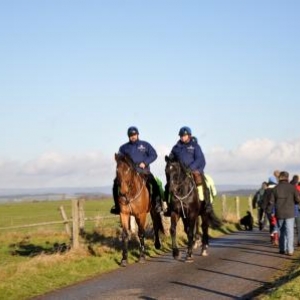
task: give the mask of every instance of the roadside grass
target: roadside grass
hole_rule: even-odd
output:
[[[266,300],[280,299],[289,300],[298,300],[300,297],[300,258],[298,253],[297,255],[297,251],[292,259],[287,261],[286,265],[285,270],[274,275],[274,279],[272,283],[264,287],[259,291],[258,296],[253,299]]]
[[[108,214],[112,203],[112,199],[102,199],[100,200],[89,200],[84,203],[85,217],[98,217],[97,221],[86,222],[85,232],[81,239],[81,249],[75,251],[70,248],[70,238],[65,232],[63,224],[17,229],[0,229],[0,299],[10,300],[19,299],[27,299],[81,281],[118,268],[121,257],[121,229],[118,217]],[[59,206],[63,206],[68,217],[71,218],[71,200],[49,201],[18,203],[8,203],[0,205],[0,227],[14,226],[18,225],[61,220]],[[150,219],[146,243],[147,256],[151,257],[171,251],[171,240],[169,236],[161,236],[162,244],[162,249],[156,251],[154,247]],[[228,216],[232,215],[232,220],[225,223],[221,229],[209,231],[211,237],[216,237],[228,233],[236,231],[239,227],[234,216],[234,198],[228,198]],[[138,258],[138,242],[133,235],[129,248],[129,263],[135,263]],[[180,225],[178,235],[179,245],[183,247],[186,243],[186,237]],[[241,216],[245,214],[248,209],[248,199],[241,197]],[[216,214],[220,216],[221,212],[221,202],[216,199],[214,203]]]

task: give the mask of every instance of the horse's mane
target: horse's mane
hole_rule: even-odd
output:
[[[123,162],[127,164],[131,169],[135,169],[135,165],[133,161],[129,155],[128,154],[122,155],[124,154],[118,154],[117,157],[117,162]]]
[[[184,174],[187,174],[188,172],[188,168],[180,161],[173,155],[168,155],[170,156],[165,156],[165,161],[166,159],[167,164],[170,163],[175,163],[179,164],[180,167]]]

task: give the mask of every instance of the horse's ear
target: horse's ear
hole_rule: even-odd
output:
[[[165,155],[165,161],[168,162],[170,161],[168,160],[170,160],[168,155]]]
[[[118,155],[119,154],[115,153],[115,161],[117,161],[118,157]]]

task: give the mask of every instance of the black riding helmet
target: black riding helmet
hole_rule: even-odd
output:
[[[136,134],[138,135],[139,133],[138,128],[134,126],[132,126],[128,128],[127,133],[128,137],[129,137]]]
[[[179,136],[181,137],[185,135],[192,135],[192,131],[191,130],[188,126],[183,126],[185,127],[180,128],[179,132]]]

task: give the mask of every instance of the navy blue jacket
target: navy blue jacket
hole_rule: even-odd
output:
[[[144,162],[146,166],[144,170],[140,169],[141,168],[136,167],[137,171],[141,171],[142,172],[146,170],[146,171],[150,172],[150,164],[156,160],[157,156],[157,154],[155,150],[149,143],[145,141],[138,140],[134,142],[130,141],[124,144],[120,147],[119,152],[120,154],[124,155],[126,154],[130,156],[130,157],[137,166],[142,162]]]
[[[188,168],[195,172],[197,170],[202,173],[206,164],[205,158],[200,146],[194,138],[190,138],[192,139],[187,143],[183,143],[180,139],[177,143],[172,149],[171,154],[172,156],[172,154]]]

